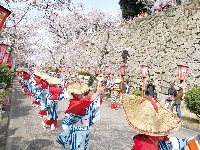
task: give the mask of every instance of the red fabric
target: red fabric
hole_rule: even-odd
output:
[[[160,148],[159,148],[155,145],[153,145],[155,144],[144,136],[146,135],[137,134],[139,135],[134,136],[133,139],[135,144],[131,150],[160,150]]]
[[[34,78],[36,82],[35,86],[36,85],[37,85],[41,83],[42,81],[43,80],[38,77],[34,77]]]
[[[29,79],[31,75],[23,74],[24,77],[27,81]]]
[[[44,81],[42,81],[42,88],[41,88],[38,90],[44,89],[48,87],[48,83],[47,83]]]
[[[53,95],[49,100],[58,100],[58,98],[61,93],[63,89],[61,88],[57,88],[54,86],[50,86],[49,91],[49,93]]]
[[[39,105],[40,103],[41,102],[32,101],[32,105],[33,104]]]
[[[80,100],[72,99],[70,101],[69,108],[63,113],[67,114],[65,113],[71,113],[77,115],[85,115],[85,109],[94,101],[90,101],[90,100],[92,96],[87,96],[89,97],[81,98]]]
[[[47,116],[47,110],[43,111],[40,110],[38,114],[39,115],[44,116],[42,115]]]
[[[45,124],[52,126],[50,125],[54,124],[54,127],[57,128],[58,127],[57,124],[57,120],[49,120],[47,119],[43,122],[45,123],[47,123]]]
[[[157,136],[153,136],[147,135],[147,137],[153,139],[155,141],[161,141],[163,140],[159,140]],[[168,137],[166,135],[164,138],[165,143],[167,140],[168,142]]]
[[[141,103],[145,101],[145,100],[149,100],[154,107],[154,108],[158,114],[158,108],[155,102],[156,101],[153,101],[151,97],[146,98],[141,100]],[[157,100],[156,102],[158,102]]]

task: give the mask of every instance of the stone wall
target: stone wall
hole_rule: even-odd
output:
[[[110,29],[110,40],[114,43],[122,46],[129,49],[130,56],[129,60],[127,64],[129,67],[129,71],[125,78],[130,78],[131,84],[134,87],[138,87],[141,79],[141,70],[140,66],[145,65],[149,66],[149,71],[148,78],[152,78],[154,79],[158,94],[158,98],[161,98],[161,94],[160,94],[162,86],[169,86],[170,81],[174,81],[176,89],[178,89],[179,80],[178,79],[178,69],[177,65],[184,65],[189,67],[188,73],[187,73],[185,81],[183,82],[185,91],[191,88],[196,85],[200,86],[200,79],[195,77],[200,74],[200,11],[200,7],[197,2],[192,2],[194,3],[180,5],[176,7],[165,10],[156,14],[154,14],[145,18],[137,19],[124,24],[116,28]]]
[[[129,78],[131,86],[138,87],[141,80],[141,65],[145,65],[149,66],[148,78],[153,78],[157,89],[159,100],[161,97],[161,87],[165,86],[169,87],[170,82],[174,81],[176,89],[178,89],[179,80],[178,77],[178,69],[177,65],[189,66],[185,81],[183,82],[185,91],[196,85],[200,86],[200,78],[194,78],[200,74],[200,11],[200,7],[197,1],[194,2],[180,5],[149,16],[131,21],[105,31],[95,33],[91,35],[90,43],[82,47],[88,50],[91,50],[91,57],[98,58],[99,54],[99,51],[103,51],[105,43],[108,42],[106,47],[109,52],[106,56],[104,60],[101,60],[103,65],[115,66],[112,69],[113,78],[120,77],[119,69],[117,66],[123,65],[121,55],[123,50],[127,49],[130,55],[127,65],[129,66],[129,70],[124,79]],[[99,46],[97,46],[91,41],[98,41]],[[109,40],[104,40],[109,37]],[[95,66],[91,66],[93,69]]]

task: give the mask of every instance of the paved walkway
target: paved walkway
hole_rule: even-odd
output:
[[[68,100],[60,101],[58,106],[59,112],[58,125],[58,129],[52,132],[49,127],[46,130],[42,128],[41,122],[47,118],[38,118],[37,115],[40,109],[41,108],[31,107],[31,103],[32,99],[27,97],[27,95],[23,95],[21,88],[16,79],[14,80],[12,94],[10,98],[11,102],[9,114],[9,126],[7,132],[7,136],[5,145],[4,149],[7,150],[60,150],[64,149],[55,141],[58,135],[63,132],[62,128],[62,124],[64,116],[64,112],[68,107]],[[101,120],[92,126],[90,128],[90,150],[127,150],[131,149],[134,144],[132,137],[137,134],[131,128],[126,122],[122,109],[118,107],[118,110],[110,110],[110,102],[104,101],[101,107]],[[198,133],[193,131],[182,128],[171,136],[176,136],[180,138],[190,137],[195,135]]]

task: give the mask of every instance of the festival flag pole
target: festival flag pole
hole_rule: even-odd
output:
[[[144,95],[143,96],[144,90],[144,78],[147,77],[148,73],[149,66],[143,66],[142,64],[141,69],[141,71],[143,79],[143,83],[142,92],[142,99]]]

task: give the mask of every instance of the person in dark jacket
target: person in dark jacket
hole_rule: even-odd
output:
[[[145,91],[146,97],[154,97],[154,94],[156,90],[154,83],[154,80],[151,78],[149,81],[149,82],[146,87]]]
[[[171,109],[172,105],[172,101],[174,100],[174,96],[175,98],[177,94],[176,88],[175,90],[174,85],[175,85],[174,82],[171,82],[170,84],[170,88],[168,90],[168,99],[167,97],[165,107],[169,109]]]

